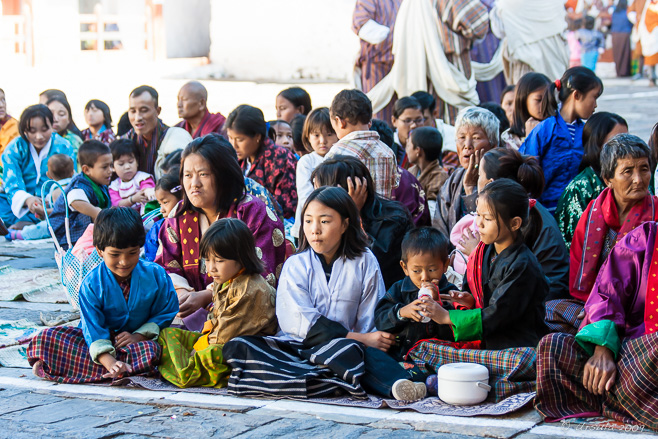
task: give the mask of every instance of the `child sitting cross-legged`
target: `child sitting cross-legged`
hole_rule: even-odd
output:
[[[181,388],[197,386],[212,387],[225,387],[231,370],[223,360],[222,350],[225,343],[236,337],[252,335],[274,335],[278,328],[275,310],[275,289],[262,277],[263,265],[257,255],[253,234],[245,223],[236,218],[223,218],[212,224],[201,239],[200,252],[205,261],[208,275],[213,277],[213,308],[201,334],[176,328],[168,328],[163,330],[158,341],[163,347],[162,361],[159,370],[165,379]]]
[[[153,372],[159,361],[161,349],[154,339],[158,337],[161,329],[169,326],[179,309],[177,296],[171,280],[163,268],[156,264],[140,260],[140,249],[145,239],[145,232],[139,214],[130,208],[110,208],[102,211],[96,219],[92,241],[103,261],[86,276],[80,288],[79,299],[81,322],[79,327],[58,327],[46,329],[32,340],[27,349],[27,357],[36,376],[61,383],[74,383],[93,382],[125,376]]]
[[[110,198],[107,187],[112,177],[112,157],[109,147],[97,140],[89,140],[80,145],[78,152],[78,159],[82,172],[76,175],[70,182],[65,192],[65,196],[59,197],[55,204],[50,218],[53,229],[59,243],[64,249],[68,249],[65,226],[66,210],[66,202],[70,208],[70,216],[69,220],[71,241],[73,246],[83,234],[89,225],[94,221],[101,210],[110,207]]]
[[[399,361],[421,340],[432,338],[444,338],[450,329],[433,321],[423,322],[423,314],[424,302],[418,298],[419,290],[428,285],[433,292],[433,300],[439,300],[438,294],[449,294],[451,290],[456,290],[455,286],[446,279],[445,273],[449,265],[450,244],[446,237],[436,229],[429,227],[425,227],[408,231],[401,244],[402,254],[401,264],[406,277],[393,285],[379,302],[375,311],[375,323],[378,330],[396,334],[396,345],[389,350],[389,354]]]

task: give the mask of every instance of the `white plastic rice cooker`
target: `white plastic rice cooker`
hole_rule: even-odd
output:
[[[481,403],[486,399],[491,388],[488,383],[489,379],[489,372],[487,368],[481,365],[474,363],[453,363],[444,365],[439,368],[437,373],[438,385],[438,395],[440,399],[446,403],[456,405],[473,405]]]

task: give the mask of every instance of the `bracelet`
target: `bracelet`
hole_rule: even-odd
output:
[[[402,307],[398,308],[396,315],[398,319],[398,320],[403,321],[408,321],[409,319],[402,317],[400,313],[401,309],[401,308]]]
[[[129,201],[131,205],[135,203],[133,201],[133,197],[132,194],[129,198]]]

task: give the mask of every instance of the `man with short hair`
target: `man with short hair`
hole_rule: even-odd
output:
[[[132,129],[125,134],[122,138],[130,139],[134,141],[140,153],[139,162],[139,170],[154,175],[156,159],[158,155],[158,151],[165,137],[165,135],[169,127],[162,122],[159,118],[161,109],[158,103],[158,92],[152,87],[144,85],[133,90],[129,96],[129,105],[128,116]]]
[[[193,138],[202,137],[210,133],[218,133],[225,136],[224,124],[226,119],[221,113],[210,113],[207,107],[207,101],[208,93],[206,88],[200,82],[192,81],[185,84],[180,90],[178,94],[178,114],[183,120],[176,125],[176,127],[181,127],[191,134]]]

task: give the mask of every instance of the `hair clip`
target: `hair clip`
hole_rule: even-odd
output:
[[[555,82],[556,89],[559,91],[561,90],[561,86],[562,86],[560,78],[559,80],[558,78]]]
[[[171,189],[170,192],[171,193],[173,194],[179,192],[182,188],[182,186],[180,185],[178,186],[177,186]]]

